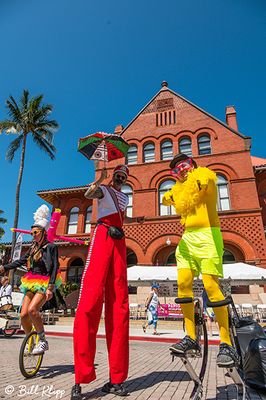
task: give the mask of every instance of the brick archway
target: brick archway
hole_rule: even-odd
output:
[[[226,243],[228,247],[228,250],[230,250],[229,246],[230,247],[236,251],[238,255],[241,255],[241,252],[244,257],[243,261],[247,262],[256,258],[256,252],[255,250],[249,242],[244,238],[238,234],[231,232],[226,232],[222,232],[224,242],[226,248]]]
[[[147,248],[145,256],[145,263],[149,265],[156,265],[157,261],[156,259],[156,255],[161,253],[160,257],[164,257],[165,258],[167,254],[167,248],[175,249],[181,237],[181,236],[177,235],[165,234],[159,237],[155,238],[152,242],[150,242]],[[168,238],[171,242],[172,243],[168,244],[167,245]],[[168,256],[171,253],[169,252]]]

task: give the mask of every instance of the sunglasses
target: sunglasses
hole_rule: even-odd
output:
[[[180,173],[180,172],[188,170],[193,166],[192,159],[188,158],[187,160],[178,164],[171,170],[171,174],[174,175],[179,175]]]
[[[118,177],[116,178],[123,180],[121,181],[126,181],[127,179],[128,178],[124,175],[116,174],[115,177]]]
[[[34,236],[38,234],[41,233],[41,230],[35,230],[30,233],[33,237]]]

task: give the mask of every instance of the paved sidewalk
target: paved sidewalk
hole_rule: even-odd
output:
[[[153,328],[149,327],[144,334],[142,327],[143,321],[139,320],[130,323],[130,340],[138,340],[151,341],[172,343],[179,339],[183,338],[185,335],[183,329],[175,329],[173,324],[168,324],[164,322],[158,329],[158,335],[153,335]],[[73,325],[57,324],[55,325],[45,325],[45,331],[50,335],[72,337],[73,329]],[[214,330],[214,336],[209,337],[209,344],[219,344],[219,333]],[[104,325],[102,322],[99,328],[97,337],[101,338],[105,337],[105,330]]]
[[[0,367],[0,399],[10,400],[19,399],[70,399],[70,391],[74,381],[72,339],[65,337],[49,337],[50,350],[45,355],[40,373],[37,377],[27,380],[21,376],[18,366],[18,355],[23,336],[15,336],[11,338],[0,337],[1,358]],[[129,375],[126,386],[130,393],[129,400],[188,400],[193,386],[187,373],[181,361],[177,359],[172,363],[168,348],[168,344],[139,341],[130,341],[130,366]],[[202,400],[231,400],[236,399],[236,391],[231,379],[225,375],[225,371],[216,367],[217,346],[210,346],[208,367],[204,383],[204,395]],[[97,380],[88,385],[83,385],[84,399],[100,399],[111,400],[120,398],[112,395],[103,395],[100,389],[108,379],[108,365],[105,340],[98,338],[96,360]],[[250,400],[266,400],[266,397],[249,388],[248,391]],[[200,359],[193,362],[199,368]]]

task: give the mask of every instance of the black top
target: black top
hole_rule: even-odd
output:
[[[57,246],[53,243],[49,243],[40,249],[42,256],[38,261],[32,259],[32,264],[29,271],[35,274],[45,275],[46,276],[50,276],[49,284],[54,284],[58,270],[59,266],[58,255],[58,250]],[[15,269],[23,265],[27,265],[27,260],[30,256],[29,251],[24,255],[20,259],[8,264],[4,265],[4,269],[7,270]]]

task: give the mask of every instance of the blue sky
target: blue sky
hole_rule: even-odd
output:
[[[12,94],[17,99],[26,87],[32,95],[44,93],[44,101],[54,105],[53,116],[61,125],[55,137],[57,152],[56,160],[52,161],[29,141],[21,193],[21,204],[19,226],[27,229],[32,222],[32,214],[42,201],[36,194],[36,190],[81,185],[93,180],[93,164],[76,151],[78,139],[96,131],[112,132],[117,124],[126,125],[154,95],[160,88],[161,80],[167,80],[170,88],[224,122],[226,105],[236,106],[239,129],[241,133],[252,137],[252,155],[266,158],[264,133],[265,129],[266,72],[266,4],[264,0],[185,0],[145,1],[119,0],[114,1],[62,0],[0,0],[0,38],[1,48],[0,77],[0,120],[6,118],[5,100]],[[4,210],[8,222],[3,242],[12,239],[9,230],[13,223],[15,202],[15,192],[19,163],[19,153],[11,164],[5,160],[5,153],[8,145],[14,136],[0,135],[0,168],[1,186],[0,209]]]

